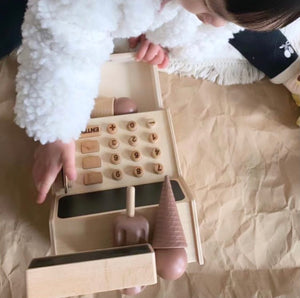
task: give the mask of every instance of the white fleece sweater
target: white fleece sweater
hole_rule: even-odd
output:
[[[80,132],[85,128],[94,104],[94,99],[97,95],[100,78],[100,67],[109,57],[113,50],[113,38],[137,36],[146,32],[147,37],[153,42],[162,44],[172,50],[179,55],[188,55],[196,58],[200,51],[193,52],[191,44],[196,40],[200,42],[203,38],[211,45],[214,37],[201,33],[201,23],[197,18],[180,7],[175,1],[171,1],[161,11],[161,0],[33,0],[29,0],[24,22],[22,29],[23,35],[23,43],[18,53],[19,70],[17,76],[17,99],[15,107],[16,123],[27,131],[28,135],[43,144],[57,140],[68,142],[79,137]],[[237,27],[230,26],[221,30],[225,43]]]

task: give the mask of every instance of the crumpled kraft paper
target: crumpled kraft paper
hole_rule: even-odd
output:
[[[205,81],[179,77],[161,73],[160,77],[165,105],[171,109],[183,176],[196,196],[203,252],[205,260],[205,265],[190,264],[185,275],[175,282],[159,280],[157,285],[150,286],[137,297],[146,298],[192,298],[235,297],[240,298],[255,297],[299,297],[300,289],[300,155],[300,130],[295,124],[299,111],[284,87],[273,85],[265,80],[252,85],[221,87]],[[39,206],[34,203],[35,190],[31,179],[32,156],[36,144],[26,136],[24,132],[13,123],[13,107],[15,98],[14,81],[17,67],[15,56],[10,56],[0,62],[0,256],[0,298],[25,298],[25,271],[32,258],[50,255],[48,224],[50,203]],[[80,297],[116,298],[122,295],[115,291]]]

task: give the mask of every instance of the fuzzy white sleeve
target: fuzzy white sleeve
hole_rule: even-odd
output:
[[[223,52],[225,47],[231,47],[227,40],[233,36],[233,33],[239,31],[241,28],[231,23],[229,23],[225,26],[221,28],[217,28],[210,25],[205,25],[194,15],[183,9],[180,9],[175,17],[160,27],[155,30],[151,30],[146,33],[147,38],[154,43],[169,49],[171,60],[177,60],[186,61],[193,64],[197,63],[199,61],[203,61],[203,58],[211,58],[215,57],[218,51]]]
[[[94,1],[96,7],[90,7],[87,2],[66,0],[62,1],[44,0],[29,0],[24,22],[22,29],[23,33],[23,44],[18,53],[18,60],[20,64],[17,76],[17,99],[15,107],[16,123],[27,131],[28,135],[43,144],[57,140],[68,142],[72,139],[76,139],[85,128],[94,104],[94,99],[97,95],[100,78],[100,65],[107,60],[113,49],[112,39],[108,33],[115,29],[108,16],[112,17],[113,13],[112,1]],[[99,27],[101,31],[95,30],[94,22],[99,17]],[[102,11],[102,17],[92,14],[96,9]]]

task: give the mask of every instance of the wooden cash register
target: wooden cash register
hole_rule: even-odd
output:
[[[33,260],[27,271],[27,298],[51,298],[81,295],[145,285],[155,284],[157,280],[154,251],[151,245],[151,233],[149,244],[144,244],[117,248],[113,246],[112,223],[115,217],[124,212],[126,205],[126,187],[132,185],[136,186],[136,212],[146,217],[150,224],[150,234],[153,226],[163,180],[166,175],[170,176],[177,207],[186,238],[188,262],[203,263],[195,199],[182,177],[170,112],[163,108],[157,68],[145,63],[136,62],[133,54],[125,54],[111,55],[111,60],[104,65],[102,71],[102,81],[99,87],[99,98],[128,97],[136,101],[138,113],[123,115],[115,115],[90,119],[87,129],[76,143],[76,163],[78,178],[72,183],[59,177],[53,187],[53,201],[50,218],[50,231],[52,251],[53,256]]]

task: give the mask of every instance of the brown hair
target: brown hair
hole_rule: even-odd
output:
[[[264,30],[264,31],[269,30],[277,29],[283,27],[287,25],[295,20],[300,17],[300,0],[224,0],[227,13],[229,13],[232,18],[232,21],[246,28],[259,31]]]

